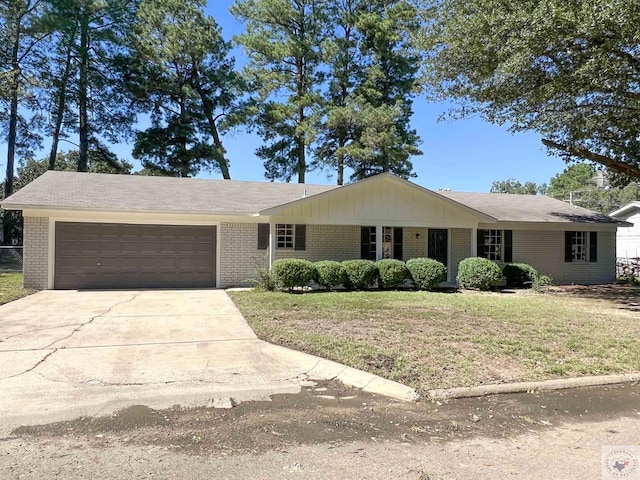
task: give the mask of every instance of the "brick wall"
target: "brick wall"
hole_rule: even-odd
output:
[[[280,249],[276,250],[276,259],[287,258],[297,258],[306,259],[310,261],[331,260],[342,261],[360,258],[361,236],[361,226],[308,225],[307,224],[306,237],[306,250]]]
[[[49,223],[48,218],[40,217],[24,217],[23,248],[23,259],[24,287],[43,290],[48,288],[48,253]]]
[[[267,268],[269,251],[257,249],[257,241],[258,225],[250,223],[221,223],[218,241],[220,245],[220,261],[219,282],[221,287],[242,286],[250,286],[257,267]]]
[[[454,229],[456,228],[450,230],[451,240],[450,238],[451,250],[450,256],[451,260],[450,270],[452,274],[448,275],[452,282],[456,282],[456,280],[458,269],[458,265],[462,260],[471,256],[471,237],[472,229]]]
[[[542,274],[550,276],[555,284],[601,284],[612,283],[615,279],[615,245],[616,239],[615,232],[598,231],[598,255],[597,262],[564,262],[564,231],[515,231],[513,233],[513,261],[532,265]]]
[[[403,230],[403,259],[405,262],[410,259],[427,256],[427,228],[415,227],[405,227]],[[420,238],[417,238],[416,235],[420,235]]]

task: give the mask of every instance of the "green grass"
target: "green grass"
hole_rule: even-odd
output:
[[[34,290],[23,288],[23,277],[22,273],[0,273],[0,305],[10,302],[34,293]]]
[[[422,391],[435,388],[609,373],[640,371],[640,339],[637,334],[640,323],[640,315],[612,299],[551,294],[449,293],[425,292],[336,292],[300,294],[247,291],[230,294],[258,336],[268,341],[324,357],[410,385]]]

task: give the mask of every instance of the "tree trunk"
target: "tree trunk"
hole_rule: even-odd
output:
[[[52,139],[52,144],[50,152],[48,170],[54,170],[62,124],[66,107],[66,91],[70,73],[72,57],[72,50],[69,44],[67,47],[67,56],[65,64],[65,68],[60,83],[58,95],[59,95],[58,100],[56,114],[56,119]]]
[[[88,171],[88,151],[89,147],[88,116],[88,75],[89,53],[89,16],[85,4],[80,14],[80,48],[79,55],[80,59],[78,100],[79,104],[79,157],[77,171],[84,172]]]
[[[214,144],[215,147],[219,154],[219,164],[223,178],[227,180],[231,179],[230,175],[228,162],[225,156],[225,151],[222,144],[217,127],[210,102],[202,88],[196,72],[196,88],[201,99],[205,115],[208,121]]]

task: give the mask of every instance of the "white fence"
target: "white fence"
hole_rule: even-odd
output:
[[[23,263],[23,246],[0,246],[0,272],[18,272],[22,271]]]

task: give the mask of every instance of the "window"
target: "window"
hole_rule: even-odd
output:
[[[565,262],[597,262],[597,232],[571,231],[567,231],[565,234]]]
[[[280,224],[275,224],[276,247],[279,249],[286,249],[305,250],[306,246],[306,225]]]
[[[495,229],[485,230],[479,229],[477,233],[477,256],[489,259],[495,261],[512,262],[512,230],[499,230]]]
[[[388,258],[403,259],[403,229],[400,227],[382,227],[382,237],[381,241],[382,253],[382,258]],[[377,260],[377,244],[376,227],[372,226],[370,227],[361,227],[361,259]]]

